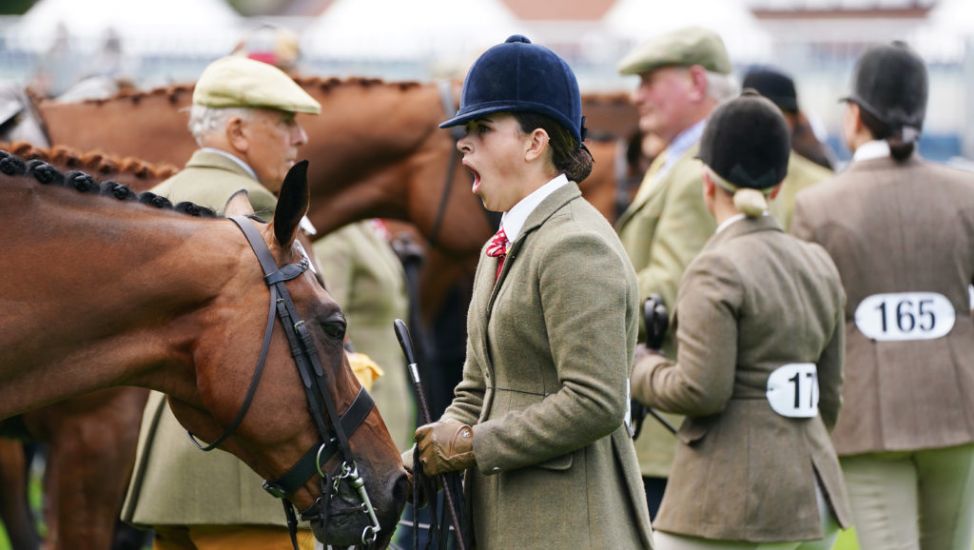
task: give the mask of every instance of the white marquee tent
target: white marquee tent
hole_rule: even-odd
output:
[[[517,19],[499,0],[380,0],[337,0],[318,19],[306,28],[303,37],[303,46],[308,54],[321,57],[354,60],[423,60],[427,61],[471,59],[483,49],[501,42],[511,34],[524,32]]]
[[[707,27],[720,34],[726,45],[732,60],[736,63],[747,63],[765,61],[772,53],[771,39],[769,34],[762,28],[744,3],[724,0],[681,0],[677,2],[649,2],[645,0],[618,0],[602,20],[611,33],[630,39],[635,45],[661,33],[692,25]]]
[[[242,19],[224,0],[39,0],[21,19],[15,29],[12,37],[19,46],[29,50],[44,51],[50,48],[60,32],[67,31],[72,47],[83,50],[96,48],[110,32],[116,33],[127,52],[140,54],[155,53],[211,53],[218,55],[229,51],[239,36]]]

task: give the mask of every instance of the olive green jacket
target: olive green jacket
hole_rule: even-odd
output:
[[[601,214],[582,198],[576,184],[570,183],[550,194],[528,217],[521,235],[511,246],[498,281],[494,282],[497,259],[483,255],[478,265],[468,317],[467,356],[462,379],[444,416],[473,425],[476,467],[468,471],[466,486],[477,549],[606,548],[620,549],[651,548],[651,528],[634,449],[623,421],[627,406],[627,383],[637,338],[638,292],[635,276],[615,233]]]
[[[844,344],[844,294],[837,269],[823,249],[784,234],[772,216],[736,221],[714,236],[688,268],[680,288],[676,309],[678,348],[676,363],[656,354],[642,359],[633,374],[633,395],[653,407],[687,415],[678,432],[679,445],[655,527],[661,531],[720,540],[763,542],[790,542],[823,537],[815,488],[817,478],[842,527],[851,520],[839,464],[828,434],[839,412]],[[782,366],[797,363],[816,364],[819,395],[817,416],[795,419],[775,412],[766,396],[770,374]],[[812,394],[811,383],[806,380],[802,399]]]
[[[407,382],[404,358],[393,329],[394,318],[407,318],[408,308],[404,273],[401,263],[388,242],[371,225],[372,221],[363,221],[348,225],[314,242],[314,253],[321,267],[328,291],[341,307],[348,321],[348,335],[356,350],[369,356],[383,369],[384,375],[377,380],[370,391],[395,442],[402,451],[412,445],[415,422],[415,414],[410,388]]]
[[[691,146],[662,178],[655,177],[663,163],[665,152],[658,157],[647,173],[633,202],[616,223],[619,236],[637,273],[640,303],[653,293],[659,293],[672,314],[675,304],[678,287],[686,267],[702,248],[717,227],[703,200],[702,165],[695,157],[699,150],[699,145]],[[640,437],[635,441],[642,476],[667,477],[672,463],[676,442],[672,435],[651,418],[646,418]],[[664,353],[671,357],[675,356],[675,342],[671,330],[664,342]],[[664,414],[674,424],[678,424],[681,417]]]
[[[218,449],[205,454],[191,443],[186,432],[170,410],[164,394],[152,391],[144,413],[134,473],[122,512],[122,520],[139,525],[219,525],[242,524],[286,526],[281,502],[261,489],[263,480],[244,463],[231,454]],[[247,174],[245,170],[231,160],[216,154],[197,151],[182,171],[151,190],[175,202],[190,201],[213,209],[221,215],[228,199],[240,189],[246,190],[257,213],[271,218],[277,198]]]
[[[815,184],[831,178],[834,174],[827,169],[797,154],[792,152],[789,159],[787,174],[776,197],[770,202],[769,211],[778,221],[785,231],[789,231],[797,193]]]

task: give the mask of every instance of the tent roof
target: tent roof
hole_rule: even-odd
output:
[[[687,26],[694,25],[710,28],[721,35],[733,62],[750,62],[763,60],[771,53],[771,38],[743,3],[724,0],[684,0],[664,3],[641,0],[618,0],[605,16],[603,20],[610,31],[639,43],[661,33]]]
[[[70,36],[89,44],[103,39],[110,29],[117,33],[127,50],[143,53],[154,51],[217,50],[228,51],[237,37],[237,25],[243,19],[223,0],[107,0],[39,0],[21,19],[14,32],[26,49],[45,50],[53,44],[59,25],[63,24]]]
[[[501,42],[511,34],[523,33],[523,29],[509,9],[498,0],[408,0],[337,0],[304,33],[305,50],[310,54],[333,58],[368,60],[375,59],[396,59],[407,60],[469,57],[490,46]]]

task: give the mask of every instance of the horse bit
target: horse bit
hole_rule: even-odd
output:
[[[305,256],[299,261],[279,268],[256,227],[247,216],[235,216],[228,219],[235,223],[247,239],[261,266],[270,294],[270,304],[261,350],[253,376],[239,411],[229,426],[214,442],[204,446],[191,432],[189,437],[197,447],[207,452],[216,448],[239,427],[250,406],[262,376],[274,327],[275,312],[283,327],[304,388],[312,418],[321,438],[290,470],[277,480],[264,482],[263,488],[274,497],[282,499],[292,544],[297,549],[297,521],[294,506],[286,496],[299,488],[316,473],[320,476],[321,493],[309,508],[300,512],[301,520],[320,522],[323,527],[327,525],[329,503],[338,492],[341,482],[346,481],[356,491],[361,503],[359,508],[372,522],[362,531],[361,542],[367,546],[375,542],[381,529],[374,509],[351,452],[348,438],[366,419],[374,407],[374,401],[363,387],[349,407],[339,418],[335,402],[328,391],[328,371],[323,369],[306,323],[301,319],[284,283],[301,275],[310,267],[310,260]],[[337,452],[343,458],[336,474],[327,473],[323,467]],[[328,411],[330,427],[323,419],[321,401]]]

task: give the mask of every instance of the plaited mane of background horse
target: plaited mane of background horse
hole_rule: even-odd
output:
[[[422,274],[419,293],[423,317],[432,324],[445,309],[465,315],[469,289],[445,293],[458,280],[470,282],[480,248],[495,230],[478,200],[469,192],[470,177],[459,164],[450,162],[458,156],[452,136],[436,126],[446,115],[441,88],[437,83],[393,82],[355,78],[344,80],[309,77],[296,79],[322,106],[322,115],[300,117],[310,139],[300,153],[313,161],[310,171],[312,199],[309,216],[322,235],[351,222],[375,216],[409,221],[434,247]],[[118,155],[183,165],[196,147],[186,127],[193,86],[179,85],[142,92],[122,94],[113,98],[70,103],[43,101],[36,105],[52,142],[83,150],[100,149]],[[610,219],[615,218],[619,193],[616,184],[626,167],[615,141],[589,141],[596,163],[593,172],[581,186],[583,194]],[[614,119],[635,121],[636,117],[624,95],[587,97],[585,107],[595,115],[590,124],[594,135],[601,132],[598,120],[610,118],[597,112],[626,113]],[[462,356],[462,332],[445,337]],[[447,329],[456,327],[455,319],[443,324]],[[458,371],[445,380],[446,385],[459,376]],[[450,96],[456,98],[456,86]]]
[[[148,391],[138,387],[119,387],[101,390],[34,410],[0,423],[0,432],[31,439],[47,444],[43,501],[46,532],[43,547],[108,548],[112,541],[112,532],[133,465],[142,413]],[[175,173],[178,169],[172,165],[153,165],[134,158],[118,158],[98,152],[79,152],[63,146],[40,148],[24,142],[0,144],[0,148],[27,160],[43,160],[63,172],[80,170],[104,179],[126,184],[136,190],[145,190]],[[0,442],[0,469],[3,473],[3,493],[0,497],[0,516],[15,549],[38,547],[37,533],[27,506],[24,488],[26,484],[25,455],[20,441],[3,438]]]
[[[26,165],[15,157],[0,158],[0,213],[5,220],[0,293],[7,300],[0,316],[4,330],[0,337],[0,419],[76,395],[116,385],[137,385],[167,392],[179,420],[206,439],[214,439],[236,414],[250,381],[264,326],[268,298],[258,263],[239,230],[227,221],[201,219],[141,205],[125,188],[101,186],[77,172],[64,177],[43,163]],[[246,418],[223,446],[270,480],[278,477],[320,439],[306,408],[278,406],[303,401],[304,393],[285,340],[276,329],[268,349],[267,378],[275,382],[259,386]],[[310,329],[312,341],[332,379],[330,392],[340,412],[347,408],[360,388],[348,366],[342,346],[340,309],[308,272],[287,285]],[[396,450],[376,410],[372,411],[361,428],[348,436],[382,523],[384,537],[390,535],[402,504],[405,477]],[[274,227],[264,226],[262,234],[277,262],[291,261],[296,254],[290,245],[307,201],[306,184],[285,184]],[[333,516],[328,531],[335,543],[349,544],[360,536],[365,519],[344,515]],[[311,507],[319,488],[313,478],[290,496],[300,509]]]
[[[395,82],[355,78],[345,80],[313,78],[296,79],[322,106],[322,115],[301,117],[310,140],[300,153],[313,161],[309,177],[312,191],[310,218],[322,235],[356,220],[374,217],[398,219],[410,222],[450,260],[423,272],[423,310],[428,319],[438,310],[443,297],[440,290],[457,277],[457,271],[471,273],[481,246],[494,231],[476,198],[469,191],[469,177],[456,162],[452,176],[446,173],[457,154],[451,134],[436,127],[446,116],[440,86],[435,83]],[[52,143],[84,150],[98,149],[117,155],[183,166],[197,146],[186,129],[193,85],[179,85],[143,92],[125,93],[109,99],[67,103],[42,101],[36,105]],[[616,184],[628,169],[614,141],[589,141],[596,163],[592,174],[581,186],[584,195],[611,220],[615,218],[619,196]],[[586,96],[584,109],[593,135],[629,135],[635,128],[636,113],[623,94]],[[439,202],[445,195],[447,200],[440,218]]]

